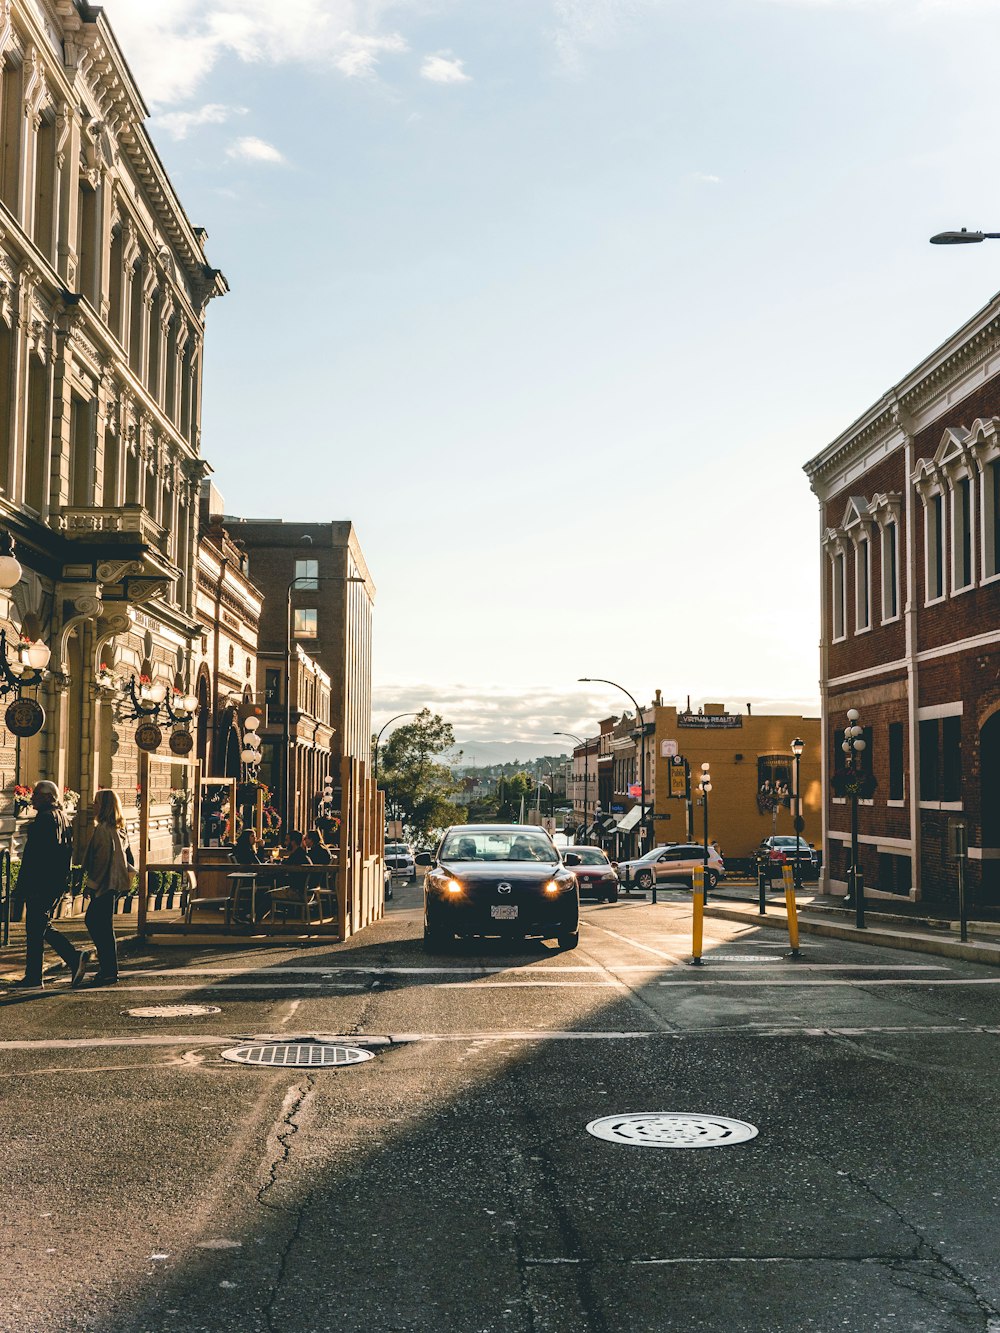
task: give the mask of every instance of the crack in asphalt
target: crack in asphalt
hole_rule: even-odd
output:
[[[268,1329],[273,1333],[278,1333],[284,1325],[274,1320],[274,1311],[286,1274],[291,1253],[301,1234],[309,1195],[303,1195],[298,1202],[290,1206],[274,1202],[266,1196],[278,1183],[279,1174],[290,1162],[294,1138],[300,1131],[299,1118],[316,1086],[316,1075],[310,1075],[300,1084],[294,1084],[288,1090],[275,1126],[278,1149],[267,1169],[267,1177],[257,1193],[257,1201],[261,1207],[293,1217],[294,1222],[278,1254],[278,1268],[263,1306],[263,1313]]]
[[[946,1280],[969,1295],[984,1317],[984,1330],[989,1333],[995,1328],[994,1321],[1000,1317],[1000,1310],[980,1294],[969,1278],[929,1240],[916,1223],[910,1220],[903,1211],[877,1189],[874,1184],[851,1170],[836,1166],[832,1160],[818,1155],[820,1159],[843,1175],[850,1183],[864,1192],[895,1216],[902,1225],[914,1237],[914,1249],[909,1257],[900,1259],[898,1265],[889,1265],[899,1277],[905,1270],[902,1266],[909,1262],[932,1262],[940,1267]]]

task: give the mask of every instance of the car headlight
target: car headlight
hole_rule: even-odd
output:
[[[461,894],[463,891],[463,886],[457,879],[449,878],[445,883],[445,887],[448,893],[452,895]]]

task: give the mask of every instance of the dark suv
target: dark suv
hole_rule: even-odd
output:
[[[819,869],[819,859],[816,850],[803,838],[796,839],[796,835],[775,835],[763,839],[758,850],[758,856],[765,860],[770,870],[779,872],[784,863],[795,867],[797,862],[802,876],[812,877]]]

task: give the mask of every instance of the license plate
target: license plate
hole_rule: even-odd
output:
[[[499,920],[513,920],[517,918],[518,914],[518,906],[494,905],[491,908],[491,918]]]

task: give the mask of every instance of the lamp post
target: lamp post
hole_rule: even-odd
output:
[[[847,770],[851,803],[851,863],[848,873],[848,898],[853,897],[856,914],[856,928],[865,929],[864,910],[864,884],[859,870],[858,821],[858,782],[862,774],[863,755],[866,745],[863,735],[863,728],[859,723],[859,711],[853,708],[847,711],[848,726],[845,730],[842,748],[845,755],[845,769]]]
[[[289,821],[294,802],[294,792],[292,776],[290,719],[291,711],[292,606],[292,593],[300,584],[312,591],[322,582],[366,583],[365,578],[356,575],[322,574],[297,576],[288,583],[286,595],[285,690],[283,736],[283,756],[284,772],[283,795],[283,828],[286,836],[289,829]]]
[[[578,678],[579,683],[605,683],[619,690],[626,695],[634,705],[639,723],[640,741],[640,802],[641,812],[639,825],[640,835],[640,847],[644,840],[645,830],[646,763],[645,729],[644,715],[633,695],[618,683],[602,678]]]
[[[584,782],[583,815],[584,837],[586,836],[587,818],[587,800],[589,788],[589,743],[574,734],[556,730],[552,735],[566,737],[572,739],[584,748]]]
[[[703,812],[703,848],[705,901],[707,901],[708,889],[708,861],[709,795],[712,789],[709,762],[704,762],[701,766],[701,770],[698,785],[702,794]]]
[[[413,717],[418,716],[418,712],[405,712],[389,719],[383,726],[378,733],[373,746],[373,781],[376,788],[378,784],[378,751],[381,738],[385,731],[392,723],[405,717]]]
[[[804,742],[797,736],[791,743],[790,747],[794,760],[794,827],[796,835],[796,858],[794,874],[796,891],[800,891],[802,882],[801,870],[800,845],[801,841],[800,836],[802,826],[801,809],[800,776],[800,762],[804,747]]]

